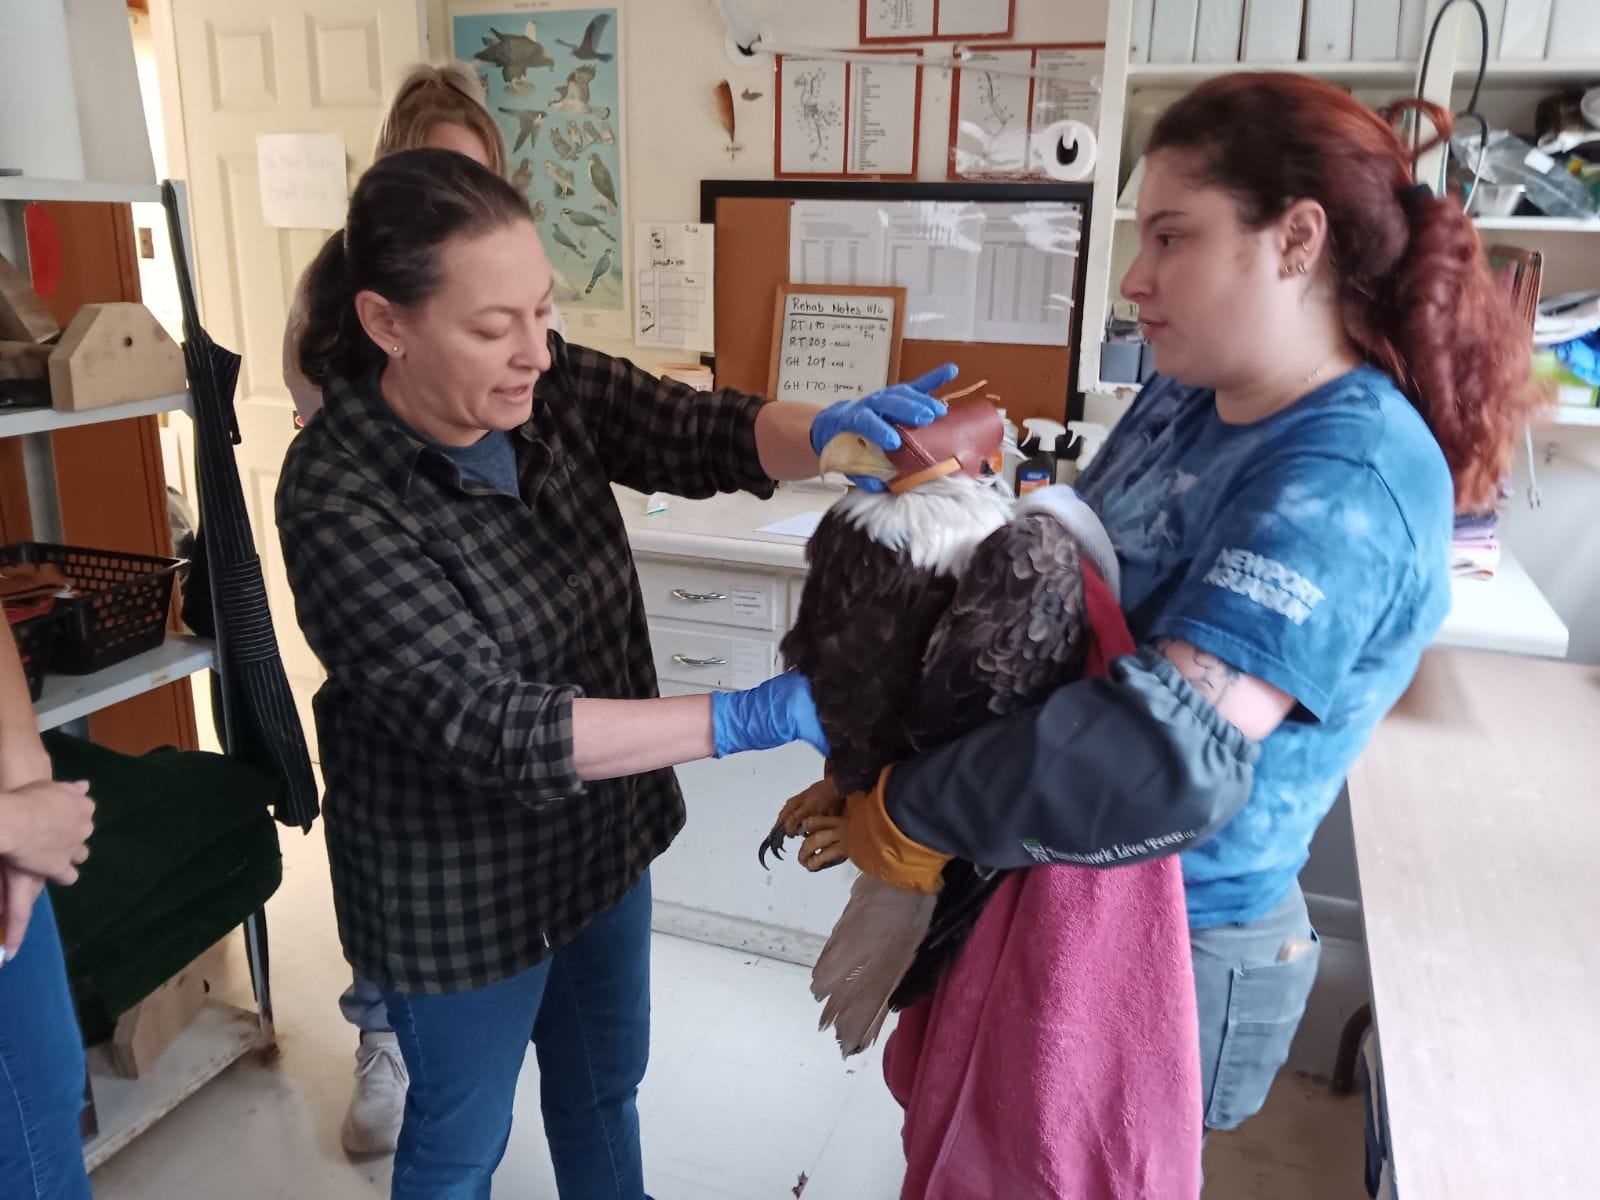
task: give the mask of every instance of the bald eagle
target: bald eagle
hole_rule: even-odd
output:
[[[795,624],[780,646],[787,664],[808,677],[830,748],[824,781],[788,802],[760,853],[779,854],[785,838],[800,835],[813,818],[842,812],[844,795],[873,789],[883,768],[950,741],[977,726],[1037,704],[1082,672],[1090,635],[1084,613],[1083,545],[1053,507],[1014,501],[982,467],[1000,441],[1001,419],[991,406],[965,404],[923,430],[902,429],[903,448],[889,456],[861,437],[843,433],[823,449],[821,469],[883,480],[888,491],[853,490],[826,512],[807,548],[809,570]],[[957,957],[983,906],[1005,875],[956,860],[948,865],[937,897],[902,891],[862,874],[813,971],[813,994],[824,1003],[821,1027],[832,1027],[846,1056],[873,1043],[889,1010],[906,1007],[929,993]]]

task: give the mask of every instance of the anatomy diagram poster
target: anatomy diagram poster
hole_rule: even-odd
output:
[[[892,61],[847,63],[778,56],[775,63],[775,173],[780,177],[811,176],[853,176],[898,179],[915,178],[917,169],[921,90],[921,67]],[[890,52],[857,51],[863,57]]]
[[[451,6],[454,55],[475,67],[507,147],[511,181],[528,197],[536,225],[555,274],[555,300],[573,336],[627,337],[631,330],[624,259],[623,164],[623,60],[617,7],[576,7],[558,0],[460,0]]]

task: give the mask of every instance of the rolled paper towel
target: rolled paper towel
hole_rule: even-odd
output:
[[[1097,144],[1094,130],[1083,122],[1068,119],[1050,125],[1033,139],[1034,155],[1034,169],[1058,181],[1079,182],[1092,178],[1097,155]]]
[[[713,378],[711,369],[704,365],[692,363],[667,363],[660,366],[657,371],[660,377],[684,383],[698,390],[707,391],[712,390]]]

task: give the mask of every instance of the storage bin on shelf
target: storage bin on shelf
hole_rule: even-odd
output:
[[[160,646],[165,641],[174,581],[187,560],[44,543],[20,543],[0,548],[0,575],[21,567],[54,569],[64,587],[55,597],[52,614],[57,620],[48,670],[73,676],[93,673]]]
[[[60,617],[50,600],[38,602],[5,606],[5,614],[18,649],[31,699],[38,700],[42,692],[44,677],[52,667],[55,643]]]

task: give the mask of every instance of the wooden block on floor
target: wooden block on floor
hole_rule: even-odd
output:
[[[123,1078],[136,1079],[147,1073],[204,1005],[207,993],[207,976],[214,973],[216,948],[212,948],[190,964],[118,1019],[110,1047],[110,1059],[115,1072]]]
[[[81,411],[181,392],[186,388],[186,373],[182,350],[144,305],[131,302],[86,304],[78,311],[49,359],[53,408],[63,411]]]

